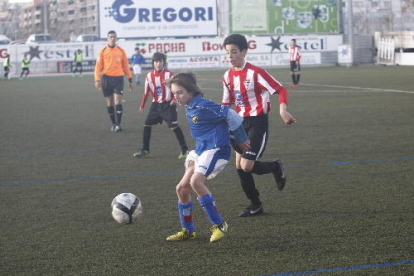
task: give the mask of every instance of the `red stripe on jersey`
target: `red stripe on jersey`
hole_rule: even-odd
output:
[[[152,102],[164,103],[162,102],[170,101],[174,98],[169,88],[165,84],[165,80],[169,79],[173,76],[172,72],[164,68],[161,72],[156,72],[158,71],[153,70],[147,74],[144,93],[142,98],[141,107],[143,108],[148,97],[150,93],[153,97]]]
[[[270,95],[271,94],[279,93],[279,103],[287,103],[287,90],[276,80],[263,69],[259,67],[246,63],[244,67],[241,71],[236,71],[233,69],[228,70],[224,75],[223,80],[223,96],[222,105],[229,105],[236,104],[236,112],[243,117],[256,116],[267,114],[271,110]]]
[[[299,52],[299,47],[297,46],[293,46],[295,47],[290,47],[289,50],[289,60],[292,61],[299,61],[301,57],[300,50]]]

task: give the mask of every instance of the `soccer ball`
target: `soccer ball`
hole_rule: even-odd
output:
[[[131,193],[123,193],[116,196],[113,200],[111,204],[112,212],[112,216],[117,223],[124,224],[129,224],[133,223],[136,219],[142,212],[143,208],[140,199]]]

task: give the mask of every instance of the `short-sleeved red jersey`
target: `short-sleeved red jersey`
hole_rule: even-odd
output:
[[[150,71],[147,75],[145,82],[145,88],[140,107],[144,108],[146,102],[149,95],[151,94],[153,98],[152,102],[164,103],[163,102],[171,101],[174,97],[171,92],[169,88],[165,85],[165,81],[173,77],[173,73],[167,69],[164,68],[160,73],[155,70]]]
[[[296,61],[296,62],[300,61],[301,57],[300,48],[298,46],[294,46],[289,48],[289,61]]]
[[[238,71],[231,69],[227,70],[223,77],[223,94],[222,105],[236,105],[236,112],[243,117],[257,116],[266,114],[271,110],[270,94],[275,94],[276,92],[279,96],[279,103],[287,103],[288,99],[288,92],[285,87],[275,79],[265,70],[259,67],[246,62],[242,70]]]

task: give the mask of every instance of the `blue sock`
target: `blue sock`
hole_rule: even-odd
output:
[[[209,219],[212,225],[218,224],[223,222],[224,221],[215,205],[215,197],[214,199],[210,193],[199,198],[198,199],[200,204],[203,208]]]
[[[195,229],[192,214],[193,202],[191,201],[185,204],[184,204],[179,201],[178,204],[178,206],[180,221],[182,228],[185,228],[191,233],[195,231]]]
[[[138,76],[136,76],[135,79],[136,84],[139,84],[140,82],[140,77]]]

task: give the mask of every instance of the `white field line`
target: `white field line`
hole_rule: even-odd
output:
[[[322,91],[312,90],[305,90],[295,91],[294,88],[287,87],[290,92],[292,92],[299,93],[297,92],[306,93],[336,93],[359,92],[382,92],[387,93],[385,92],[401,93],[414,94],[414,91],[399,90],[395,89],[372,88],[361,87],[351,86],[333,85],[317,84],[305,83],[301,83],[300,86],[315,86],[331,88],[351,89],[358,90],[366,90],[364,91],[360,91],[338,90],[326,90]],[[222,89],[209,88],[205,88],[201,87],[202,91],[222,91]],[[211,83],[211,80],[204,79],[200,79],[197,81],[202,82],[206,82]]]
[[[352,86],[331,85],[318,84],[312,84],[306,83],[300,85],[307,86],[315,86],[333,88],[353,89],[360,90],[364,90],[382,92],[390,92],[405,93],[414,94],[414,91],[409,91],[392,89],[372,88],[368,88]],[[337,91],[340,92],[351,92],[349,91]],[[297,91],[300,92],[308,92],[306,91]],[[318,92],[320,91],[316,91],[314,92]],[[325,91],[321,91],[319,92],[323,92]]]

